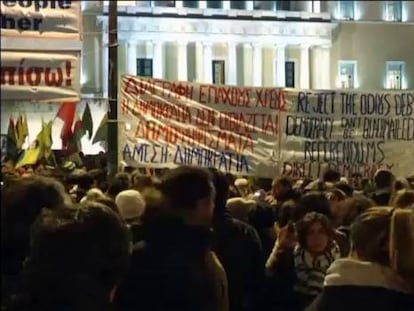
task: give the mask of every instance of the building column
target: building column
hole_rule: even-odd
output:
[[[262,70],[263,64],[263,52],[261,44],[255,43],[253,45],[252,43],[253,50],[252,57],[253,71],[252,69],[253,77],[253,86],[257,87],[262,86],[262,78],[263,74]]]
[[[213,81],[213,72],[212,61],[212,43],[210,42],[204,42],[203,45],[203,67],[204,83],[211,84]]]
[[[309,68],[309,45],[302,45],[300,49],[300,88],[305,89],[309,89],[310,85]]]
[[[286,53],[286,45],[282,44],[278,44],[276,48],[276,74],[275,85],[278,87],[285,87],[286,79],[285,65]]]
[[[95,89],[98,91],[99,90],[101,85],[102,85],[100,82],[99,77],[103,76],[102,74],[101,76],[102,66],[100,62],[101,61],[100,57],[94,57],[94,67],[95,71],[94,82]],[[98,51],[101,49],[101,45],[98,37],[95,37],[94,40],[94,51]]]
[[[127,45],[127,74],[135,76],[137,75],[137,47],[136,42],[128,42]]]
[[[237,56],[236,43],[234,42],[228,42],[227,46],[228,48],[228,66],[227,83],[225,84],[232,85],[237,85]]]
[[[146,41],[144,42],[145,54],[145,58],[150,59],[153,57],[153,45],[152,41]]]
[[[318,46],[313,48],[312,47],[311,58],[311,66],[312,70],[311,75],[311,89],[330,89],[330,52],[329,47],[325,46]]]
[[[254,1],[245,1],[245,9],[248,10],[253,10],[254,8]]]
[[[204,81],[204,70],[203,72],[204,67],[203,48],[203,46],[201,42],[196,42],[194,43],[195,53],[195,74],[194,81],[192,82],[203,83]]]
[[[331,67],[330,62],[331,46],[322,46],[321,49],[322,66],[321,71],[321,88],[324,89],[331,89],[331,82],[330,75]]]
[[[108,85],[109,73],[109,60],[108,41],[107,41],[105,32],[104,32],[102,44],[103,44],[102,55],[102,82],[102,88],[103,96],[106,97],[108,96],[109,84]]]
[[[163,42],[159,41],[153,41],[153,77],[156,78],[160,79],[164,78],[164,68],[163,47]]]
[[[251,53],[252,51],[252,45],[249,43],[243,43],[242,48],[243,46],[243,56],[242,65],[243,63],[242,70],[242,85],[245,86],[252,86],[253,84],[253,79],[252,75],[253,69],[252,63],[253,65],[253,58]]]
[[[187,67],[187,42],[181,42],[177,43],[177,79],[180,81],[187,81],[188,72]]]

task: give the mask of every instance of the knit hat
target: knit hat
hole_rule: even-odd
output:
[[[119,193],[115,198],[115,202],[119,210],[121,216],[126,220],[128,220],[141,217],[145,210],[145,202],[142,196],[139,191],[133,190],[126,190]]]

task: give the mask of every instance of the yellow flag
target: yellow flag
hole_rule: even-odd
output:
[[[39,158],[41,149],[39,145],[36,146],[36,147],[29,149],[27,149],[21,159],[17,163],[15,168],[18,168],[27,165],[32,165],[36,164]]]
[[[19,149],[21,149],[28,135],[28,131],[27,118],[25,114],[19,116],[16,125],[16,129],[17,139],[16,144]]]
[[[53,121],[50,121],[47,123],[42,120],[42,128],[38,135],[37,136],[37,141],[38,139],[39,146],[43,154],[42,155],[47,159],[50,157],[52,148],[52,134],[51,136]]]

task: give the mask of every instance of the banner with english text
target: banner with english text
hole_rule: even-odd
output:
[[[2,100],[58,101],[65,100],[78,100],[80,96],[80,52],[65,52],[59,53],[53,52],[30,52],[2,51],[1,56],[1,88]]]
[[[272,177],[280,170],[278,158],[279,154],[280,114],[285,108],[281,90],[274,88],[235,87],[231,86],[209,85],[135,77],[124,74],[120,83],[119,142],[119,159],[131,166],[161,168],[185,165],[194,165],[202,167],[213,167],[222,171],[236,174]]]
[[[294,177],[302,177],[306,176],[319,177],[326,166],[330,166],[340,171],[343,176],[350,177],[360,174],[364,177],[373,177],[378,168],[388,168],[398,176],[408,177],[414,174],[414,91],[405,90],[395,91],[365,92],[358,92],[339,90],[309,91],[286,90],[285,95],[287,111],[281,119],[283,130],[281,134],[281,149],[280,159],[282,163],[282,173],[289,174]]]
[[[17,37],[22,38],[26,37],[43,38],[52,38],[63,39],[80,40],[81,26],[81,1],[72,1],[39,0],[35,1],[1,1],[1,35],[7,37]]]

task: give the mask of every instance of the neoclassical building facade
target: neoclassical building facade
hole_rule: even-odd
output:
[[[118,69],[120,74],[125,73],[166,79],[232,85],[267,86],[320,89],[345,88],[369,90],[394,89],[414,89],[414,46],[411,41],[414,36],[414,3],[410,1],[212,1],[118,1]],[[108,86],[108,2],[89,1],[84,3],[84,41],[82,74],[83,93],[106,93]]]

